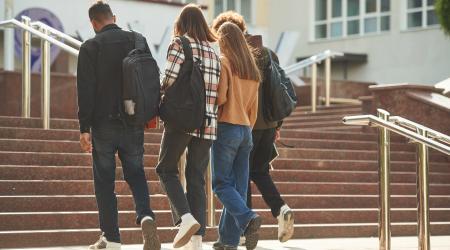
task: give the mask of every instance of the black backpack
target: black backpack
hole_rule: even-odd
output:
[[[135,40],[135,49],[129,52],[127,56],[123,60],[122,66],[123,74],[122,98],[124,103],[125,117],[126,122],[130,124],[139,125],[144,124],[158,115],[158,111],[160,102],[160,72],[156,61],[148,48],[145,38],[139,33],[133,32]],[[131,111],[127,112],[126,102],[130,103],[131,100],[134,103]]]
[[[202,133],[205,124],[206,96],[204,76],[201,70],[201,63],[198,59],[194,61],[192,49],[189,39],[183,36],[181,36],[182,45],[185,57],[185,58],[177,78],[173,84],[165,90],[160,107],[160,118],[171,127],[186,132],[192,132],[200,128]]]
[[[269,122],[276,122],[281,121],[292,113],[296,106],[297,102],[297,97],[293,86],[291,81],[286,75],[284,71],[272,58],[270,49],[268,52],[270,61],[268,68],[265,72],[265,75],[263,85],[263,104],[264,106],[263,111],[264,119]]]

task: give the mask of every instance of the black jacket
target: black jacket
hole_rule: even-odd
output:
[[[116,117],[123,113],[122,96],[123,75],[122,74],[122,61],[135,46],[135,40],[133,32],[124,31],[115,24],[111,24],[104,27],[94,38],[90,39],[83,43],[80,49],[78,60],[77,79],[78,101],[79,110],[78,114],[80,126],[80,133],[89,132],[92,127]]]

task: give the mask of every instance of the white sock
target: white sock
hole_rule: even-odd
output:
[[[145,220],[152,220],[153,222],[153,218],[149,216],[146,216],[141,219],[141,223]]]
[[[283,205],[280,209],[280,215],[283,215],[286,211],[290,210],[289,206],[285,204],[286,205]]]

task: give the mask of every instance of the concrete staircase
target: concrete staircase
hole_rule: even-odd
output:
[[[39,119],[25,119],[14,117],[0,117],[0,247],[33,247],[86,245],[95,241],[99,234],[95,199],[93,193],[93,185],[90,155],[80,152],[78,142],[79,134],[76,120],[52,120],[52,130],[46,131],[39,128],[41,123]],[[377,145],[377,134],[363,133],[360,127],[344,127],[340,121],[343,115],[361,114],[361,106],[341,105],[320,109],[314,114],[309,113],[307,108],[299,108],[285,123],[285,128],[282,133],[282,141],[294,148],[279,148],[280,156],[274,163],[272,174],[286,201],[295,210],[296,222],[295,238],[346,237],[368,237],[377,235],[378,180]],[[392,174],[392,205],[393,235],[416,235],[416,225],[415,146],[407,143],[405,139],[393,135],[391,148]],[[450,158],[432,151],[430,156],[431,166],[431,231],[433,235],[450,235]],[[161,189],[155,171],[161,131],[153,131],[145,134],[145,166],[151,192],[151,206],[156,211],[160,240],[170,242],[176,232],[172,226],[168,202]],[[140,230],[134,224],[133,202],[128,188],[118,166],[116,190],[119,197],[120,223],[123,243],[141,243]],[[265,218],[261,236],[265,239],[276,239],[277,225],[260,196],[257,192],[253,197],[256,210]],[[210,228],[207,232],[206,240],[212,241],[217,239],[216,229]]]

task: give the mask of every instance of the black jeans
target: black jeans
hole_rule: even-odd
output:
[[[143,165],[144,141],[144,132],[143,127],[126,127],[119,121],[111,121],[106,124],[94,127],[92,131],[93,150],[92,154],[93,160],[93,168],[95,192],[99,214],[100,229],[101,229],[108,241],[120,242],[120,236],[118,224],[118,218],[117,199],[114,191],[115,187],[116,166],[115,155],[117,152],[122,164],[124,178],[131,189],[134,198],[136,214],[137,214],[136,223],[140,224],[141,219],[146,216],[155,217],[150,207],[149,192],[144,170]]]
[[[285,203],[282,199],[270,175],[269,169],[272,156],[274,139],[275,139],[275,127],[270,129],[256,130],[252,131],[254,145],[250,157],[250,169],[247,202],[248,207],[252,207],[251,195],[252,195],[250,182],[253,181],[261,193],[265,202],[270,208],[273,216],[276,217],[280,214],[280,209]]]
[[[212,141],[194,137],[183,132],[172,129],[166,126],[163,135],[159,157],[159,162],[156,169],[161,181],[161,185],[165,191],[169,199],[172,211],[174,224],[177,225],[181,222],[181,216],[187,213],[191,213],[201,226],[196,235],[204,235],[206,226],[206,204],[205,181],[204,177],[210,158],[210,149]],[[178,163],[182,154],[187,149],[185,172],[186,182],[186,195],[179,179]]]

